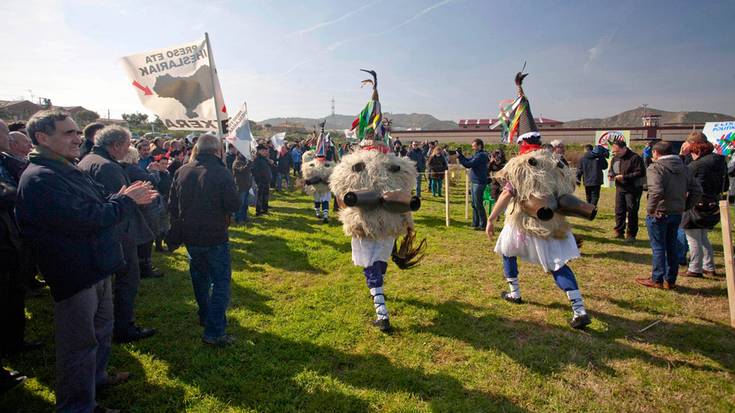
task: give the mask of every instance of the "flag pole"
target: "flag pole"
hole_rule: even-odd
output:
[[[208,34],[209,33],[205,32],[205,40],[207,47],[208,59],[210,67],[210,71],[213,95],[213,99],[214,103],[218,129],[218,137],[221,141],[223,138],[223,134],[222,121],[221,116],[220,109],[217,104],[217,98],[216,91],[217,91],[215,78],[216,74],[216,69],[214,65],[214,62],[212,50]],[[221,103],[224,105],[224,102]]]

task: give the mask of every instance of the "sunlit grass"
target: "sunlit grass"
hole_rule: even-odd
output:
[[[350,242],[336,221],[324,226],[313,216],[309,197],[297,193],[275,194],[270,216],[256,219],[252,225],[232,228],[233,284],[228,330],[239,339],[236,345],[222,350],[202,346],[184,248],[171,255],[155,255],[156,264],[167,273],[164,279],[142,280],[137,313],[139,324],[158,328],[158,334],[150,340],[114,347],[111,368],[133,372],[132,381],[99,395],[101,404],[134,412],[307,411],[456,411],[479,412],[504,411],[735,411],[735,334],[729,326],[725,284],[723,279],[681,279],[679,292],[646,289],[633,283],[633,277],[650,274],[650,249],[642,226],[638,244],[628,245],[612,238],[612,191],[604,191],[597,221],[574,220],[575,232],[584,236],[583,257],[572,264],[594,322],[587,332],[572,331],[566,324],[571,311],[564,295],[539,268],[521,263],[521,286],[527,304],[519,306],[500,301],[499,292],[505,288],[501,261],[483,232],[472,231],[464,217],[463,194],[456,188],[452,193],[452,226],[444,227],[444,201],[425,193],[423,207],[415,216],[419,236],[429,239],[428,255],[421,265],[405,272],[390,264],[385,287],[395,333],[386,337],[368,325],[374,313],[361,270],[351,264]],[[46,350],[3,361],[9,366],[31,376],[25,385],[0,399],[0,411],[49,411],[53,409],[53,362],[52,307],[49,296],[28,301],[29,320],[28,337],[46,341]],[[718,269],[722,274],[722,242],[718,229],[712,235]],[[662,322],[643,333],[638,331],[660,318]]]

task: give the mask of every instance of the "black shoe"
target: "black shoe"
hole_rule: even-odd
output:
[[[235,343],[236,341],[235,337],[229,335],[225,335],[214,339],[203,337],[202,342],[208,345],[216,347],[223,347],[231,345]]]
[[[479,227],[474,227],[472,228],[476,231],[482,231],[486,228],[481,226]]]
[[[24,341],[17,345],[4,349],[3,352],[6,355],[15,355],[28,352],[40,349],[44,347],[44,344],[41,342],[35,341],[37,342],[30,342]]]
[[[385,318],[386,319],[373,320],[372,325],[378,328],[381,332],[388,333],[392,331],[392,328],[390,324],[389,319]]]
[[[122,336],[115,336],[114,339],[115,342],[120,344],[124,343],[128,343],[148,338],[156,334],[156,329],[152,328],[135,327],[134,331],[128,335]]]
[[[164,276],[163,272],[157,270],[154,266],[149,263],[140,266],[140,278],[160,278]]]
[[[520,297],[511,297],[510,293],[503,291],[500,295],[502,299],[511,303],[518,304],[522,304],[523,302],[522,298]]]
[[[325,217],[324,219],[323,217],[322,223],[327,224],[329,223],[329,219]]]
[[[570,326],[575,329],[582,329],[586,327],[587,325],[591,324],[591,319],[587,313],[581,315],[575,314],[569,323]]]
[[[634,244],[636,242],[636,238],[634,237],[627,237],[624,242],[627,244]]]
[[[0,394],[4,394],[4,393],[21,384],[27,379],[27,376],[22,375],[15,371],[9,372],[5,371],[0,374]]]

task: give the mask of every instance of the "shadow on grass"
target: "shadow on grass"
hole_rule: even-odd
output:
[[[365,412],[373,410],[367,401],[342,390],[358,392],[364,390],[373,390],[387,393],[404,392],[427,403],[433,411],[500,411],[517,412],[526,411],[505,398],[465,388],[458,379],[444,374],[429,374],[420,370],[396,365],[380,354],[350,354],[325,346],[290,339],[233,325],[229,330],[240,339],[238,343],[226,349],[206,348],[197,343],[198,349],[187,346],[186,351],[155,354],[170,365],[172,375],[196,387],[202,392],[234,407],[260,409],[271,411],[326,411]],[[390,340],[390,337],[380,337],[375,340]]]
[[[642,362],[668,368],[670,361],[623,343],[618,340],[644,327],[646,322],[640,323],[602,313],[590,311],[591,315],[610,326],[610,331],[600,332],[590,330],[587,334],[563,327],[517,319],[510,319],[491,313],[486,309],[453,300],[435,304],[413,299],[400,299],[396,301],[433,311],[437,315],[428,322],[408,327],[412,331],[460,340],[479,349],[492,349],[503,353],[518,363],[540,374],[551,375],[563,370],[570,364],[582,369],[595,369],[612,376],[617,376],[617,372],[609,365],[611,361],[622,359],[638,359]],[[716,361],[724,368],[733,371],[735,356],[725,351],[732,342],[732,333],[717,328],[698,325],[685,324],[667,326],[672,335],[658,339],[655,344],[665,345],[684,353],[695,352]],[[547,305],[527,302],[532,305],[569,311],[568,306],[560,304]],[[702,337],[719,337],[720,339],[702,346],[701,339],[692,339],[691,335]],[[716,369],[681,362],[694,369],[710,371]]]
[[[735,372],[735,355],[729,350],[735,341],[735,333],[727,326],[707,320],[701,320],[707,324],[683,323],[674,323],[667,321],[661,321],[651,328],[643,332],[638,332],[658,320],[656,318],[638,321],[587,309],[593,317],[605,323],[608,327],[608,331],[602,332],[590,330],[592,336],[601,340],[610,341],[621,338],[629,339],[668,347],[683,354],[699,354],[719,364],[726,371]],[[552,309],[568,310],[568,307],[559,303],[547,304],[528,302],[530,304]],[[676,363],[686,365],[695,370],[710,371],[722,370],[709,367],[680,362]],[[644,352],[641,360],[646,361],[654,361],[655,356]],[[671,362],[665,360],[664,367]]]
[[[27,382],[20,385],[6,393],[0,395],[0,411],[10,413],[53,412],[55,407],[53,403],[45,399],[30,389]],[[27,374],[24,370],[22,373]]]
[[[445,216],[434,216],[418,215],[414,215],[413,219],[416,227],[418,230],[422,227],[437,228],[446,228]]]
[[[584,253],[585,258],[595,258],[612,259],[628,263],[645,264],[651,264],[651,254],[640,253],[628,251],[610,250],[609,251],[593,253]],[[584,251],[584,244],[581,249]],[[588,237],[584,237],[585,241]]]
[[[253,234],[244,232],[237,238],[232,238],[230,242],[233,271],[256,271],[267,265],[289,271],[311,272],[325,275],[325,270],[315,267],[309,262],[307,254],[303,251],[295,250],[289,247],[289,240],[283,237],[264,234]]]

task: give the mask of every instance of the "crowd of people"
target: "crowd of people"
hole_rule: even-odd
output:
[[[25,340],[25,299],[48,287],[53,298],[56,363],[56,402],[58,411],[111,411],[96,404],[96,390],[129,380],[129,372],[107,372],[112,343],[126,343],[149,338],[157,333],[136,317],[136,301],[142,278],[159,278],[165,275],[153,265],[152,253],[168,253],[184,245],[190,258],[190,273],[205,345],[224,346],[236,340],[226,332],[226,312],[230,298],[231,267],[228,226],[249,223],[249,206],[255,205],[255,216],[268,214],[271,191],[293,190],[302,168],[303,155],[311,148],[308,141],[287,143],[277,148],[270,140],[258,142],[254,157],[242,155],[232,145],[225,149],[218,137],[206,133],[193,140],[164,138],[149,133],[134,142],[128,129],[93,122],[81,130],[69,114],[55,110],[38,112],[26,122],[0,123],[0,252],[2,259],[0,301],[3,332],[0,342],[3,357],[40,348],[42,343]],[[714,147],[701,132],[692,132],[677,153],[670,142],[652,142],[643,158],[621,140],[611,142],[612,158],[605,147],[589,145],[576,166],[576,185],[583,185],[587,201],[597,206],[606,178],[615,185],[615,237],[636,243],[641,197],[646,191],[645,221],[652,252],[652,275],[635,281],[651,288],[675,289],[677,276],[697,277],[717,275],[708,233],[719,221],[718,201],[727,190],[730,177],[735,176],[735,162],[713,152]],[[502,149],[486,152],[482,139],[472,141],[472,156],[434,142],[391,143],[394,155],[412,160],[416,169],[415,196],[422,197],[424,178],[428,178],[427,192],[440,197],[452,154],[470,173],[473,229],[493,235],[493,225],[517,191],[502,177],[509,161]],[[574,276],[566,266],[553,270],[559,286],[568,293],[576,315],[585,314]],[[564,143],[558,140],[546,145],[530,142],[528,150],[545,150],[554,161],[569,167]],[[511,290],[502,297],[508,301],[521,302],[515,260],[504,260]],[[13,387],[26,379],[21,373],[1,369],[0,392]],[[349,145],[328,146],[325,157],[334,163],[352,151]],[[500,202],[488,217],[484,201]],[[685,272],[678,274],[681,263],[688,265]]]

